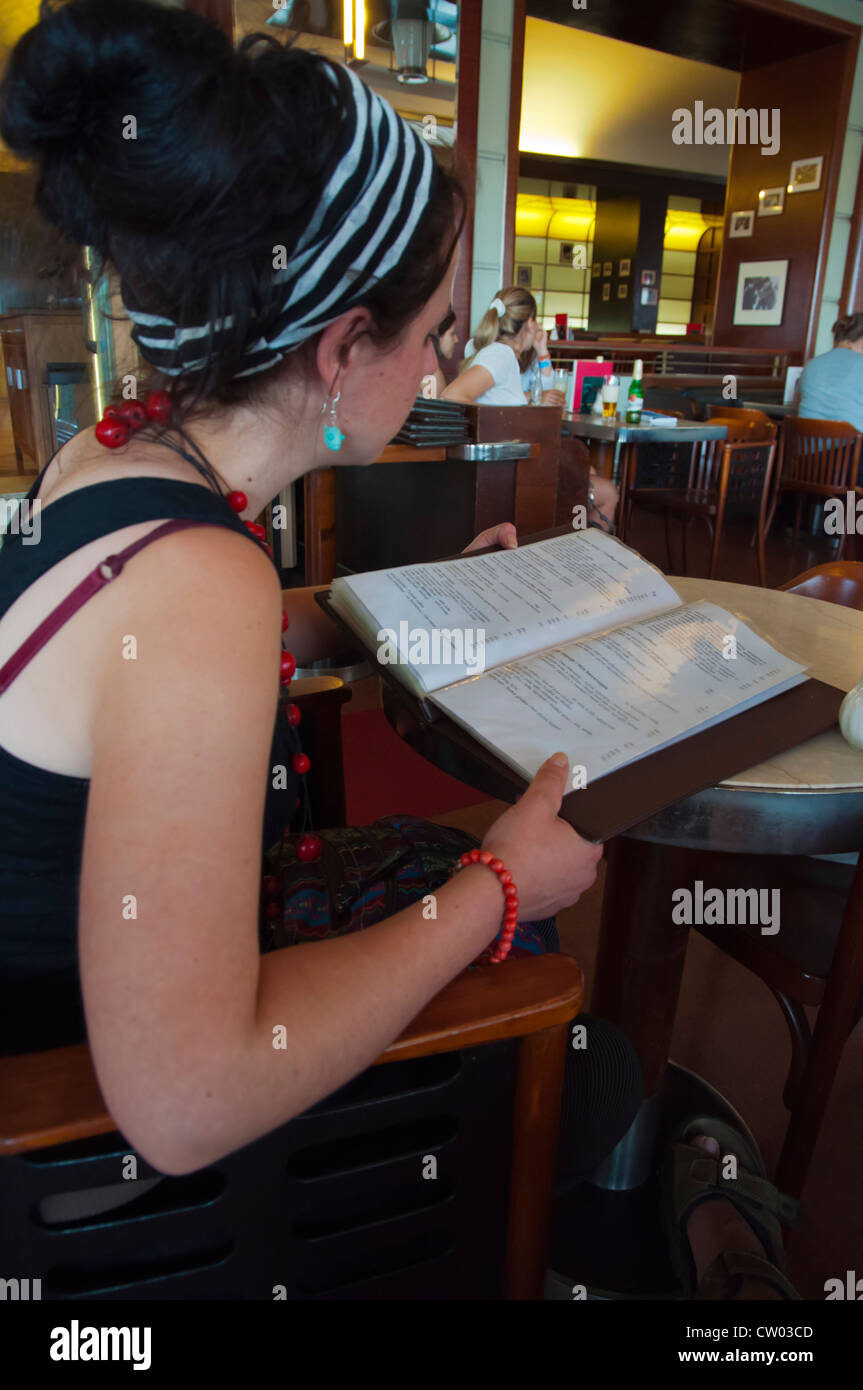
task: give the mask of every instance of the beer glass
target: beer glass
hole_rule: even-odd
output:
[[[607,419],[613,419],[617,413],[619,394],[619,381],[615,379],[605,381],[602,388],[603,417]]]

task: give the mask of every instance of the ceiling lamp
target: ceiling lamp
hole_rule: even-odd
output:
[[[364,0],[343,0],[343,38],[345,49],[353,48],[353,58],[362,63],[365,59],[365,30],[366,20]]]
[[[374,37],[384,45],[394,49],[398,82],[409,84],[418,84],[428,82],[427,63],[431,45],[444,42],[450,38],[450,29],[444,24],[432,22],[428,17],[429,9],[418,0],[390,0],[391,19],[375,26],[373,30]]]

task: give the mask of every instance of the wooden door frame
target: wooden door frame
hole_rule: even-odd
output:
[[[836,135],[825,175],[826,194],[810,304],[810,312],[804,349],[804,360],[814,355],[848,119],[862,29],[860,25],[786,0],[739,0],[748,8],[772,14],[779,18],[793,19],[828,32],[845,45],[843,76],[837,108]],[[523,76],[523,60],[526,23],[525,0],[514,0],[513,60],[510,90],[509,150],[505,223],[504,281],[511,283],[514,265],[515,219],[519,156],[519,131]],[[842,290],[842,311],[854,308],[863,298],[863,164],[861,160]]]
[[[482,0],[459,0],[458,72],[456,102],[457,137],[456,142],[456,170],[467,194],[466,220],[460,241],[460,258],[454,281],[452,301],[461,343],[467,342],[471,329],[471,306],[474,208],[476,187],[479,93],[479,75],[482,29]]]
[[[184,8],[200,15],[218,25],[233,42],[234,30],[234,0],[185,0]]]
[[[511,74],[509,104],[509,133],[504,231],[503,286],[512,285],[514,276],[515,222],[519,168],[519,142],[523,81],[524,54],[526,23],[526,0],[514,0]]]

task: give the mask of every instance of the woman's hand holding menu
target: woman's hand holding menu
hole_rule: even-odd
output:
[[[550,916],[575,902],[594,883],[603,848],[584,840],[558,816],[562,799],[568,788],[569,759],[559,752],[544,763],[519,801],[493,824],[483,842],[483,847],[497,856],[511,873],[519,894],[519,917],[523,920],[535,920]]]

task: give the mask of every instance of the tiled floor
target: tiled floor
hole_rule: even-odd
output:
[[[742,1114],[760,1142],[770,1172],[777,1158],[788,1118],[781,1097],[790,1051],[787,1029],[773,997],[761,982],[693,931],[689,945],[671,1056],[715,1085]],[[790,1272],[804,1298],[823,1299],[825,1280],[855,1269],[863,1275],[863,1189],[859,1180],[863,1145],[863,1027],[857,1027],[846,1048],[804,1195],[802,1222],[789,1241]],[[598,937],[604,878],[603,872],[594,888],[573,908],[561,914],[558,923],[563,948],[578,959],[586,974],[588,1008]],[[774,586],[807,568],[832,558],[828,543],[804,536],[793,551],[789,539],[779,534],[769,547],[768,582]],[[756,579],[754,556],[748,546],[748,529],[732,528],[718,577],[743,582]],[[653,518],[637,519],[629,542],[665,569],[663,529]],[[435,818],[481,835],[503,807],[501,803],[488,802]],[[690,573],[706,574],[706,532],[700,545],[692,536]],[[376,702],[375,681],[356,687],[357,707]]]

